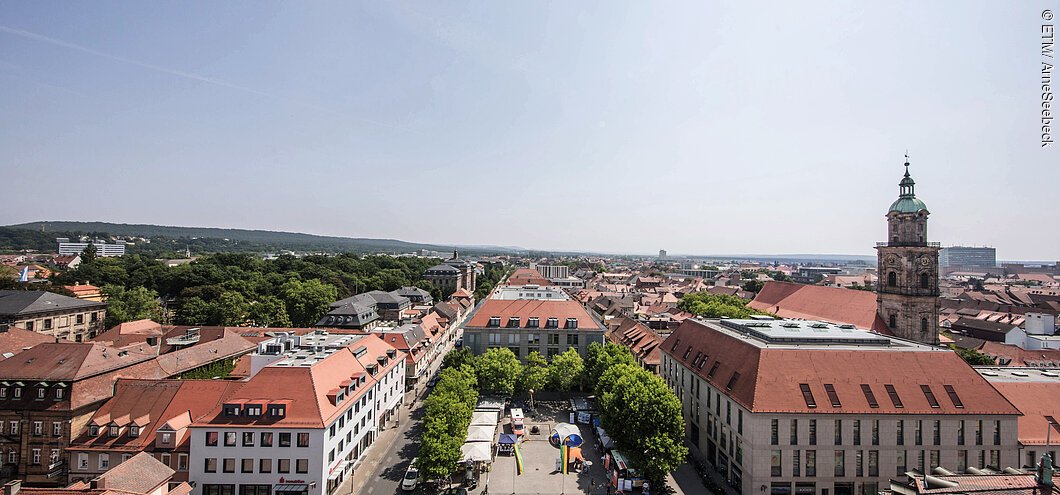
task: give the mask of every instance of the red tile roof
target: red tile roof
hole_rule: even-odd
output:
[[[799,318],[851,324],[859,328],[871,330],[885,334],[891,334],[886,324],[877,312],[876,294],[868,291],[800,284],[785,282],[770,281],[765,283],[761,290],[748,306],[754,309],[775,314],[783,318]]]
[[[995,362],[1000,366],[1035,367],[1060,367],[1060,350],[1054,349],[1025,350],[1015,345],[987,341],[979,348],[979,352],[995,358]]]
[[[753,412],[895,414],[1018,414],[1018,410],[954,352],[939,350],[879,350],[806,346],[795,348],[788,346],[762,347],[718,330],[698,320],[690,319],[681,324],[662,344],[663,352],[696,371],[701,377]],[[944,385],[951,385],[964,402],[960,409],[949,399]],[[800,388],[801,383],[808,385],[818,407],[809,407]],[[842,407],[832,408],[825,384],[833,385]],[[880,407],[871,408],[860,384],[868,384]],[[893,386],[903,405],[900,409],[892,403],[885,385]],[[929,386],[940,407],[931,406],[920,385]],[[701,366],[693,366],[692,362],[699,351],[709,356]],[[728,386],[734,376],[738,376],[730,390]],[[708,374],[717,365],[713,377]]]
[[[505,327],[510,317],[520,317],[520,327],[525,327],[530,317],[539,317],[539,328],[544,328],[548,318],[557,318],[561,329],[565,327],[566,318],[577,318],[579,330],[598,330],[604,327],[590,315],[580,303],[570,300],[565,301],[549,300],[504,300],[486,299],[463,326],[481,328],[487,327],[490,317],[500,317],[500,326]]]
[[[98,343],[51,342],[39,344],[21,353],[17,357],[0,361],[0,379],[27,379],[47,381],[70,381],[82,379],[149,360],[154,356],[150,350],[136,347],[119,349]]]
[[[367,365],[378,364],[378,357],[387,356],[387,351],[395,349],[374,335],[366,335],[347,347],[337,351],[310,366],[266,366],[225,400],[264,403],[282,401],[287,404],[286,415],[279,419],[264,417],[255,420],[243,417],[229,418],[222,415],[222,407],[217,407],[195,422],[195,426],[233,424],[249,426],[321,428],[330,423],[354,401],[359,399],[376,381],[366,370]],[[366,381],[338,405],[334,405],[328,396],[331,391],[352,377],[366,375]],[[379,369],[375,376],[383,376],[406,358],[399,350],[393,359],[388,359],[386,366]],[[358,358],[354,353],[363,346],[365,352]]]
[[[7,359],[2,355],[8,353],[17,354],[36,345],[48,342],[54,342],[55,338],[50,336],[16,327],[10,326],[0,334],[0,360]]]
[[[1053,416],[1055,420],[1060,421],[1060,383],[1054,382],[1031,382],[995,381],[991,384],[1008,400],[1016,406],[1023,414],[1018,420],[1019,442],[1025,445],[1046,445],[1046,433],[1051,427],[1045,416]],[[1060,439],[1060,428],[1052,427],[1051,441],[1055,443],[1056,439]]]

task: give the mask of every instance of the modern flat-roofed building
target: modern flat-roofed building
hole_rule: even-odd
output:
[[[1020,412],[953,351],[857,329],[853,326],[810,321],[774,320],[708,320],[688,319],[663,342],[660,373],[681,400],[690,450],[699,458],[707,461],[741,493],[794,493],[842,495],[873,493],[888,486],[889,480],[914,469],[927,473],[939,466],[955,472],[973,468],[1018,466],[1019,447],[1017,425]]]
[[[574,348],[584,357],[591,342],[603,343],[606,327],[595,318],[577,301],[569,300],[516,299],[512,300],[487,299],[480,304],[469,316],[463,325],[464,344],[477,354],[481,354],[490,348],[507,347],[522,359],[535,350],[548,358],[564,352],[569,348]]]
[[[490,296],[490,299],[501,300],[570,300],[570,296],[562,288],[555,286],[543,286],[531,284],[520,286],[500,286],[496,288]]]
[[[564,265],[541,265],[531,264],[529,269],[534,269],[542,276],[547,279],[560,278],[565,278],[570,276],[569,267]]]
[[[58,250],[58,255],[78,255],[82,254],[89,244],[94,245],[97,251],[97,256],[106,257],[119,257],[124,255],[126,250],[126,244],[113,244],[100,241],[86,242],[71,242],[66,238],[57,238]]]
[[[222,404],[191,425],[191,466],[189,474],[196,495],[331,495],[363,459],[366,451],[374,442],[381,424],[391,419],[402,402],[405,388],[405,355],[375,335],[334,335],[316,334],[299,339],[298,349],[287,349],[283,346],[267,351],[276,354],[270,363],[256,371],[243,386],[223,399]]]
[[[949,246],[941,249],[939,255],[939,262],[941,267],[969,267],[992,268],[997,266],[996,253],[996,248],[990,247]]]

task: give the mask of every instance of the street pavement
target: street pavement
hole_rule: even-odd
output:
[[[375,442],[366,454],[361,464],[355,468],[352,476],[348,478],[336,493],[345,494],[389,495],[399,493],[427,493],[422,486],[414,492],[405,492],[400,489],[399,484],[409,464],[418,452],[422,433],[423,399],[427,394],[426,382],[437,373],[445,355],[453,349],[460,335],[456,335],[432,365],[428,374],[419,383],[415,389],[406,393],[403,405],[400,409],[395,420],[386,425],[386,429],[379,432]]]

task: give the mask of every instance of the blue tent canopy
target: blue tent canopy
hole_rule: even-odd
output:
[[[499,438],[499,444],[515,444],[517,440],[517,436],[513,434],[502,433]]]

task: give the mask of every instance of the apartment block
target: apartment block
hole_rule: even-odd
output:
[[[874,494],[895,478],[915,469],[924,474],[939,466],[954,471],[982,468],[996,470],[1019,465],[1018,419],[1021,412],[952,351],[873,333],[848,325],[786,320],[689,320],[677,328],[662,344],[661,374],[681,400],[688,441],[693,454],[711,465],[742,493]]]

